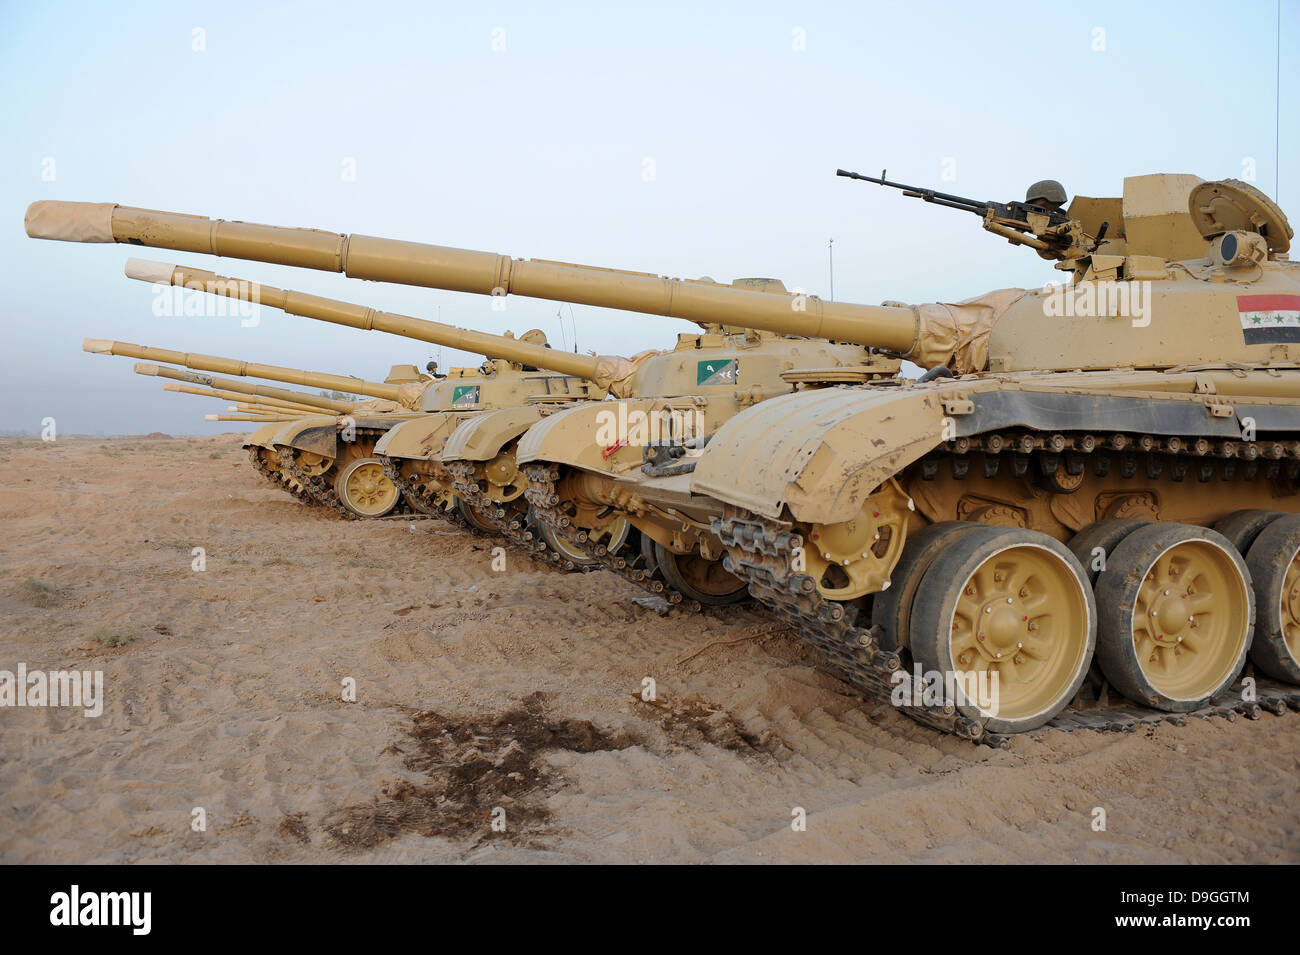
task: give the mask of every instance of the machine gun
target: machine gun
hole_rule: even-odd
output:
[[[838,168],[837,176],[865,181],[901,190],[905,196],[980,215],[985,229],[1003,237],[1013,244],[1025,245],[1035,249],[1044,258],[1062,260],[1078,258],[1091,252],[1104,236],[1105,225],[1094,238],[1084,234],[1080,223],[1059,207],[1065,200],[1064,190],[1055,182],[1038,183],[1030,189],[1025,202],[1012,201],[1005,203],[982,201],[891,181],[886,178],[886,170],[877,178]],[[1054,204],[1040,204],[1027,200],[1041,197],[1033,194],[1041,191],[1056,192],[1060,198]],[[1046,185],[1048,190],[1036,189]],[[1042,196],[1050,201],[1053,196]]]

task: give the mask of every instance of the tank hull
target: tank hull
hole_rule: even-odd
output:
[[[1269,700],[1288,706],[1300,673],[1280,665],[1294,632],[1276,620],[1295,616],[1290,597],[1265,570],[1280,558],[1300,561],[1300,374],[1280,369],[1213,369],[978,376],[897,387],[833,389],[778,398],[737,415],[717,431],[690,473],[691,493],[715,499],[724,513],[711,526],[726,553],[724,562],[762,602],[796,623],[837,674],[936,728],[995,742],[1042,727],[1122,729],[1188,712],[1221,712],[1245,705],[1234,683],[1248,657],[1291,679],[1268,686]],[[916,672],[999,674],[1022,709],[980,705],[958,692],[946,710],[893,692]],[[1043,629],[1077,655],[1069,679],[1046,676]],[[1136,711],[1108,705],[1107,690],[1150,708]]]

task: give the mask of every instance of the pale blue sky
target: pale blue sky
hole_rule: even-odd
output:
[[[237,318],[155,318],[150,287],[121,277],[132,248],[29,241],[21,228],[26,204],[40,198],[100,201],[285,225],[319,227],[690,277],[774,276],[818,294],[828,294],[826,239],[835,237],[835,298],[860,302],[953,300],[1007,285],[1039,285],[1056,277],[1049,264],[980,232],[977,219],[833,176],[838,165],[986,199],[1021,198],[1028,182],[1057,177],[1071,194],[1118,195],[1123,176],[1166,171],[1239,178],[1253,159],[1258,185],[1274,193],[1276,1],[1081,4],[1007,3],[462,4],[418,3],[5,3],[0,8],[0,217],[0,287],[7,317],[0,367],[0,430],[36,431],[52,415],[63,433],[215,432],[201,417],[220,403],[164,393],[159,382],[130,374],[130,362],[81,353],[82,337],[103,337],[377,378],[396,361],[424,362],[430,346],[264,311],[261,326],[242,329]],[[559,345],[557,304],[512,298],[503,313],[478,296],[355,282],[339,276],[149,249],[148,256],[491,331],[540,327]],[[1294,216],[1300,208],[1300,2],[1282,0],[1281,203]],[[685,322],[575,307],[580,347],[620,355],[671,343]],[[443,364],[478,364],[475,357],[446,351]],[[346,160],[355,160],[355,182],[341,176]]]

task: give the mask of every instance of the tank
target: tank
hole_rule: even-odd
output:
[[[546,407],[603,397],[605,385],[624,372],[629,360],[611,356],[581,355],[550,349],[544,334],[536,329],[521,336],[489,334],[229,277],[194,268],[133,260],[127,264],[127,276],[253,301],[294,315],[481,353],[490,358],[477,368],[458,368],[425,383],[418,401],[408,403],[418,414],[357,410],[339,428],[308,418],[278,432],[274,439],[281,456],[297,463],[304,479],[316,478],[318,485],[330,477],[330,461],[339,461],[332,484],[338,501],[357,517],[382,516],[396,508],[399,500],[415,511],[446,518],[484,533],[506,533],[536,553],[545,547],[525,525],[522,514],[490,516],[455,495],[451,478],[436,460],[441,441],[462,420],[490,409],[521,406]],[[404,453],[386,451],[389,430],[409,423],[420,439]],[[503,458],[494,473],[509,465]]]
[[[92,353],[146,359],[134,366],[137,373],[171,378],[183,382],[296,402],[320,409],[308,418],[296,414],[274,430],[258,429],[244,442],[256,471],[301,499],[304,492],[314,503],[335,504],[336,498],[309,473],[276,441],[282,430],[304,420],[333,428],[340,414],[350,414],[361,408],[397,409],[410,402],[417,402],[421,389],[419,382],[371,382],[351,377],[296,369],[102,339],[85,339],[82,350]],[[264,378],[375,397],[376,402],[361,403],[341,400],[188,372],[162,365],[158,362],[167,362],[203,371]]]
[[[996,744],[1037,729],[1123,729],[1190,714],[1277,712],[1300,704],[1296,580],[1300,578],[1300,274],[1286,256],[1293,232],[1279,208],[1247,183],[1159,174],[1126,179],[1121,197],[1075,197],[1067,209],[1027,203],[976,203],[927,190],[911,190],[916,197],[980,214],[984,228],[1057,264],[1063,284],[1039,289],[1003,289],[956,303],[876,306],[823,303],[810,296],[756,302],[764,293],[632,273],[614,273],[378,239],[302,231],[277,251],[276,261],[379,280],[500,294],[508,292],[716,321],[885,349],[929,369],[917,382],[802,389],[758,403],[726,420],[682,467],[683,495],[721,510],[710,526],[725,567],[765,604],[796,625],[834,673],[931,727]],[[29,234],[137,242],[251,257],[277,237],[265,227],[95,206],[29,215]],[[1249,684],[1235,685],[1248,657],[1256,671]]]
[[[1123,729],[1184,714],[1279,712],[1297,701],[1300,555],[1300,268],[1286,257],[1293,232],[1281,210],[1250,184],[1177,175],[1126,178],[1121,198],[1074,198],[1061,223],[1031,226],[1027,243],[1069,277],[1061,286],[997,292],[961,303],[916,309],[910,324],[918,342],[936,342],[924,364],[950,371],[893,389],[847,388],[780,398],[735,417],[720,429],[691,471],[691,491],[721,502],[725,512],[713,527],[727,552],[725,563],[760,599],[796,623],[841,676],[936,728],[995,743],[1046,725],[1064,729]],[[1246,684],[1234,685],[1249,658],[1256,673]]]
[[[463,494],[492,489],[486,456],[506,439],[514,443],[516,461],[529,483],[525,494],[540,528],[557,550],[600,561],[609,569],[674,603],[684,600],[695,607],[731,603],[746,598],[745,585],[720,567],[721,551],[711,535],[711,520],[720,514],[709,499],[689,495],[685,467],[724,422],[743,409],[795,390],[837,381],[890,380],[898,373],[899,361],[854,345],[715,326],[695,334],[680,335],[676,347],[642,359],[616,400],[564,409],[532,420],[504,413],[463,424],[449,439],[441,455]]]
[[[219,221],[105,204],[35,203],[28,212],[27,231],[34,237],[80,241],[124,242],[339,272],[357,278],[495,295],[515,294],[685,318],[723,335],[761,327],[790,338],[843,340],[841,330],[874,327],[874,347],[908,350],[915,342],[895,319],[912,315],[907,309],[882,309],[823,301],[815,296],[787,292],[778,282],[744,279],[728,285],[707,279],[685,280],[633,272],[541,260],[516,260],[505,256],[388,239]],[[590,540],[590,530],[598,530],[607,538],[622,525],[605,504],[591,511],[598,526],[588,529],[573,525],[573,513],[555,518],[579,545],[599,551],[610,541]],[[753,393],[779,394],[806,384],[774,376],[749,396],[739,395],[750,386],[724,383],[725,389],[738,394],[736,407],[753,400]],[[401,455],[410,458],[440,447],[444,435],[420,433],[411,425],[400,436],[410,440]],[[674,548],[694,547],[695,557],[721,552],[700,543],[709,525],[704,521],[687,535],[660,533]],[[185,284],[184,272],[170,266],[138,265],[133,270],[141,279]],[[250,284],[209,274],[194,284],[222,294],[239,295]],[[647,559],[636,558],[645,567],[620,568],[653,588],[664,588]],[[730,597],[739,589],[706,558],[697,578],[719,576]],[[443,482],[425,480],[414,488],[425,496],[445,494]],[[674,391],[665,387],[638,388],[639,394],[672,396]],[[629,378],[635,366],[615,369],[615,378]],[[868,379],[890,364],[876,358]],[[258,300],[271,304],[278,298],[273,291]],[[800,371],[787,361],[780,372]],[[609,558],[616,568],[626,557]],[[520,488],[511,476],[510,494]],[[392,435],[384,447],[391,448],[398,435]],[[840,359],[815,364],[848,364]],[[861,347],[852,363],[861,364]],[[670,498],[680,504],[680,492]]]
[[[164,383],[164,389],[183,393],[236,398],[254,396],[264,403],[274,402],[299,412],[299,416],[331,411],[346,412],[353,404],[312,394],[217,377],[147,362],[137,362],[133,368],[137,374],[175,379]],[[286,466],[270,441],[281,427],[277,424],[256,429],[246,437],[243,445],[248,452],[254,469],[267,480],[306,504],[318,504],[317,500]],[[209,387],[190,387],[202,384]]]
[[[426,513],[457,516],[476,531],[504,534],[536,551],[540,535],[553,559],[570,569],[606,565],[674,602],[685,597],[698,604],[730,602],[745,597],[745,586],[720,568],[720,548],[710,546],[710,521],[720,513],[707,509],[708,501],[685,502],[670,453],[674,435],[665,432],[659,465],[642,470],[649,442],[659,444],[658,423],[691,428],[691,438],[703,441],[726,418],[756,401],[818,383],[869,380],[897,375],[899,363],[860,346],[784,336],[709,322],[699,335],[681,335],[673,350],[643,352],[630,358],[559,353],[535,341],[517,341],[259,284],[194,268],[131,260],[126,271],[132,277],[240,298],[310,318],[503,356],[525,371],[546,368],[588,381],[620,400],[618,405],[584,402],[566,380],[524,375],[533,388],[520,391],[518,377],[486,382],[499,392],[469,403],[449,402],[436,417],[416,416],[397,421],[374,445],[374,453],[411,506]],[[516,459],[516,448],[529,446],[529,464],[553,463],[546,481],[557,486],[562,503],[545,487],[527,495],[528,478]],[[654,438],[599,440],[603,419],[651,422]],[[723,288],[789,302],[795,301],[776,280],[747,279]],[[469,391],[461,378],[451,393]],[[426,397],[425,411],[438,410]]]
[[[307,421],[320,424],[324,413],[329,412],[328,420],[335,420],[338,415],[348,416],[364,404],[356,401],[345,401],[312,394],[231,380],[139,361],[134,368],[140,374],[161,376],[196,384],[217,384],[225,387],[217,391],[206,389],[187,389],[192,393],[199,392],[228,396],[256,396],[262,403],[283,399],[281,403],[299,412],[287,420],[296,423]],[[248,435],[244,444],[257,471],[274,484],[282,487],[299,500],[313,505],[327,503],[319,487],[308,482],[295,471],[293,456],[282,454],[283,444],[276,444],[285,427],[283,423],[277,426],[258,429]],[[385,384],[400,384],[414,380],[414,366],[394,366]],[[170,390],[181,390],[186,386],[168,383],[163,386]],[[126,343],[113,343],[124,348]]]

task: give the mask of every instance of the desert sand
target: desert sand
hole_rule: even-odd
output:
[[[98,719],[67,708],[0,708],[0,860],[11,863],[514,862],[889,862],[1216,863],[1300,861],[1300,714],[1150,727],[1131,734],[1047,732],[997,751],[933,733],[819,672],[792,632],[757,609],[660,615],[635,601],[642,592],[606,573],[567,574],[510,550],[503,573],[492,571],[492,541],[432,520],[346,521],[293,500],[254,474],[235,437],[0,439],[1,668],[103,670],[105,702]],[[656,682],[656,702],[640,700],[646,677]],[[192,570],[196,546],[205,549],[205,570]],[[342,699],[348,679],[356,681],[356,703]],[[1097,807],[1105,811],[1105,831],[1093,830]],[[492,829],[497,808],[504,811],[505,831]],[[807,828],[791,828],[800,808]]]

